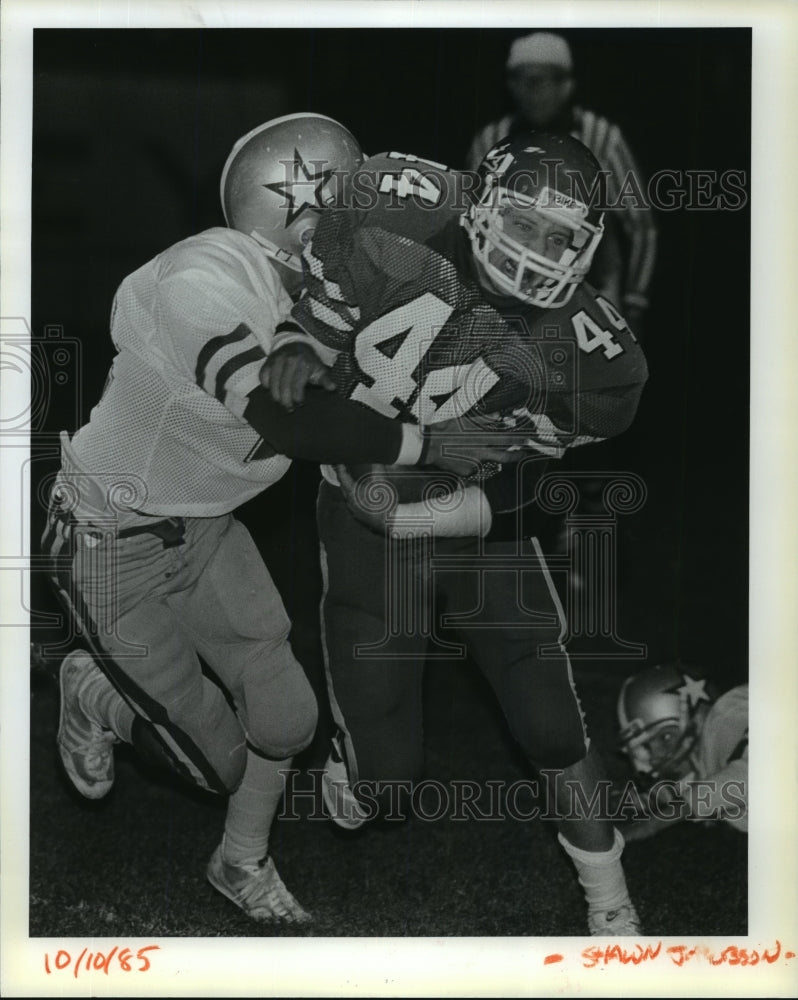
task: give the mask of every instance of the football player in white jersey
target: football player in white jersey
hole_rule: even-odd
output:
[[[628,678],[620,691],[617,708],[621,748],[628,757],[637,776],[651,786],[648,795],[649,815],[626,824],[623,832],[627,840],[642,840],[685,820],[712,822],[721,821],[742,832],[748,832],[748,684],[736,686],[718,697],[703,671],[676,662],[649,667]]]
[[[305,404],[291,413],[274,402],[260,379],[264,361],[278,341],[292,338],[291,295],[301,284],[300,250],[309,242],[322,210],[337,198],[347,175],[363,161],[359,145],[345,127],[322,115],[294,114],[261,125],[237,141],[223,170],[221,193],[227,227],[212,228],[172,246],[127,277],[116,292],[110,331],[117,352],[102,396],[84,427],[62,437],[62,460],[41,545],[52,558],[52,578],[60,598],[78,622],[88,651],[75,649],[60,666],[61,709],[58,743],[65,770],[78,791],[92,800],[104,797],[114,784],[114,743],[127,741],[146,759],[166,764],[198,786],[230,796],[223,836],[206,869],[211,884],[253,918],[303,922],[309,917],[281,881],[269,853],[269,833],[283,790],[282,772],[312,738],[318,714],[314,694],[288,643],[289,623],[282,601],[248,532],[231,512],[282,477],[294,456],[319,461],[448,462],[440,444],[446,435],[421,434],[329,392],[309,388]],[[310,365],[308,383],[333,388],[322,365]],[[214,671],[216,682],[203,673],[200,658]],[[475,448],[486,456],[502,448]]]

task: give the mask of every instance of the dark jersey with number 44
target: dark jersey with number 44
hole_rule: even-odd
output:
[[[304,257],[306,291],[292,312],[296,321],[327,350],[340,393],[393,418],[428,425],[469,413],[485,426],[519,430],[519,443],[533,443],[539,453],[559,457],[566,448],[609,438],[622,432],[632,423],[647,375],[646,361],[635,338],[613,304],[582,283],[566,306],[548,310],[488,295],[478,283],[468,237],[460,221],[469,204],[469,186],[474,177],[395,152],[370,158],[353,178],[346,207],[325,212]]]

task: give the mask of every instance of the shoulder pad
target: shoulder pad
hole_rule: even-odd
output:
[[[370,157],[352,177],[350,186],[351,206],[360,213],[361,221],[413,238],[422,239],[441,229],[450,219],[463,214],[467,209],[473,180],[467,173],[453,170],[444,165],[408,154],[389,152]]]

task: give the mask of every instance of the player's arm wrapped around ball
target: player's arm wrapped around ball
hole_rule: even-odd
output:
[[[410,467],[375,465],[337,466],[336,471],[347,504],[354,517],[372,530],[398,539],[417,537],[421,534],[432,534],[442,537],[486,536],[493,522],[490,506],[482,489],[451,472],[431,467]]]

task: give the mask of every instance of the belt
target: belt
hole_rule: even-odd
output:
[[[125,528],[114,532],[115,537],[120,539],[142,534],[150,534],[162,539],[164,549],[178,546],[185,543],[185,520],[180,516],[149,523]],[[76,527],[83,528],[83,532],[101,540],[103,532],[90,522],[81,522],[71,519],[68,523],[68,530]]]
[[[122,529],[118,532],[117,537],[122,538],[129,537],[140,534],[152,534],[162,539],[164,549],[184,544],[185,540],[185,520],[181,517],[175,517],[156,522]]]

